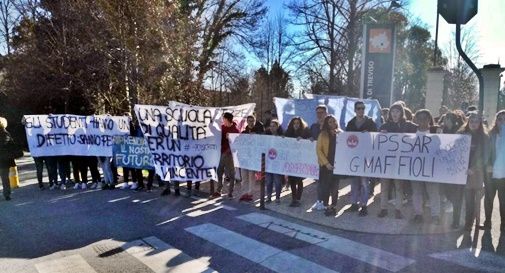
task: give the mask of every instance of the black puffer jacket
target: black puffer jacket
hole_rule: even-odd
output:
[[[0,168],[7,168],[15,166],[15,163],[13,155],[15,148],[16,150],[15,144],[12,138],[8,132],[3,128],[1,129],[0,130]]]

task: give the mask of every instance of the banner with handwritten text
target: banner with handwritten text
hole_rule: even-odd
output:
[[[337,135],[334,170],[335,174],[371,177],[399,179],[466,185],[471,137],[467,135],[447,134],[415,134],[393,133],[363,133],[345,132]]]
[[[153,157],[145,140],[143,137],[123,136],[115,136],[114,138],[113,153],[115,165],[118,167],[124,167],[136,169],[153,170],[154,168],[154,161]]]
[[[221,145],[221,123],[222,111],[215,108],[210,108],[183,106],[168,106],[136,105],[135,110],[140,126],[150,150],[153,155],[156,173],[166,181],[204,181],[217,178],[216,171],[220,161]]]
[[[117,135],[129,135],[129,128],[130,118],[123,116],[110,116],[106,115],[84,116],[66,114],[62,115],[28,115],[24,116],[24,121],[28,144],[31,155],[35,157],[47,156],[73,155],[78,156],[112,156],[113,137]]]

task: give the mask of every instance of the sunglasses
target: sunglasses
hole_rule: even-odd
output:
[[[357,107],[354,109],[359,110],[365,110],[365,107]]]

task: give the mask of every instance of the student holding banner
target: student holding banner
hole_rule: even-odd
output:
[[[464,134],[468,134],[472,136],[471,140],[469,165],[467,173],[468,173],[467,183],[465,189],[465,206],[466,210],[465,225],[465,230],[470,231],[471,230],[475,220],[477,219],[477,224],[480,216],[480,204],[482,197],[482,193],[487,160],[489,157],[489,138],[485,130],[482,117],[476,112],[468,112],[468,121],[464,127],[460,132]]]
[[[462,204],[465,185],[453,184],[443,184],[442,187],[444,193],[447,198],[451,203],[453,207],[453,218],[451,227],[454,229],[458,229],[460,226],[460,221]],[[456,134],[465,123],[466,122],[466,118],[464,114],[458,114],[455,112],[449,112],[444,115],[443,127],[439,129],[439,133],[448,134]]]
[[[317,122],[311,125],[310,129],[311,133],[311,140],[317,140],[318,138],[323,125],[324,121],[328,114],[328,110],[326,106],[321,104],[316,107],[316,114]],[[318,182],[320,181],[316,181],[317,185],[317,193],[318,199],[311,208],[311,209],[320,210],[324,210],[325,208],[322,199],[318,198],[322,196],[322,187],[321,183]]]
[[[391,106],[389,111],[388,120],[380,127],[380,131],[385,133],[389,132],[394,133],[415,133],[417,130],[417,126],[413,123],[406,120],[405,116],[405,112],[404,108],[401,103],[396,103]],[[387,216],[388,212],[387,208],[388,206],[388,196],[389,188],[394,185],[395,189],[395,219],[402,219],[403,217],[401,210],[402,205],[403,197],[402,185],[401,180],[393,179],[381,179],[381,210],[378,215],[379,219]]]
[[[352,206],[345,212],[355,212],[359,210],[359,216],[365,216],[368,214],[367,210],[367,206],[369,194],[369,178],[363,177],[353,177],[353,180],[351,184],[351,200]],[[348,122],[347,126],[345,131],[352,132],[377,132],[377,127],[373,119],[365,115],[365,105],[363,101],[356,101],[354,105],[354,109],[356,116]]]
[[[235,171],[230,147],[228,137],[228,133],[239,133],[237,125],[233,120],[233,113],[227,112],[223,114],[222,136],[221,143],[221,156],[219,164],[217,171],[218,180],[217,191],[211,195],[214,197],[220,197],[223,186],[223,174],[226,174],[226,176],[229,180],[228,198],[233,198],[233,192],[235,181]]]
[[[273,186],[275,185],[276,198],[275,203],[280,205],[280,196],[282,188],[282,183],[283,175],[272,173],[265,173],[265,184],[267,197],[266,202],[271,204],[271,198],[273,191]],[[270,122],[270,127],[266,131],[265,135],[282,136],[283,134],[282,129],[278,120],[273,118]]]
[[[500,231],[505,231],[505,110],[500,110],[495,116],[495,122],[493,127],[490,132],[490,156],[488,168],[492,174],[492,179],[485,185],[485,198],[484,202],[485,206],[485,221],[482,228],[487,230],[491,228],[491,219],[493,208],[494,199],[497,191],[498,193],[499,205],[501,221]]]
[[[248,187],[247,192],[242,195],[239,200],[248,202],[253,200],[252,192],[254,187],[254,183],[256,182],[255,174],[256,172],[252,170],[243,169],[240,169],[243,182],[246,183]],[[242,134],[264,134],[265,130],[262,123],[256,120],[256,117],[253,115],[249,115],[247,118],[247,125],[242,132]]]
[[[335,159],[336,139],[336,135],[342,131],[339,127],[337,119],[333,115],[329,115],[324,120],[321,131],[317,140],[316,151],[320,167],[319,178],[319,182],[321,186],[321,195],[317,198],[322,201],[324,207],[326,207],[325,216],[335,216],[337,212],[336,207],[338,199],[339,177],[333,173]],[[332,202],[329,206],[329,200],[330,194]]]
[[[411,183],[412,187],[413,193],[412,199],[415,214],[414,219],[415,223],[423,223],[423,202],[424,192],[427,192],[430,203],[432,223],[439,225],[440,223],[440,217],[441,205],[439,184],[432,182],[423,182],[415,181]],[[434,126],[434,120],[429,110],[425,109],[421,109],[416,112],[414,118],[414,122],[418,125],[417,134],[421,134],[436,133],[437,127]]]
[[[287,137],[301,139],[307,139],[311,137],[311,133],[306,123],[302,118],[297,116],[292,118],[288,125],[285,136]],[[301,205],[300,202],[303,190],[303,178],[301,177],[288,176],[288,181],[290,185],[292,194],[292,201],[289,207],[298,207]]]

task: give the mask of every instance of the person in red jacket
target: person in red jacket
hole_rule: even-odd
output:
[[[235,180],[235,171],[234,166],[233,159],[228,138],[228,133],[239,133],[237,126],[237,124],[233,121],[233,117],[232,113],[226,112],[223,116],[222,134],[221,145],[221,155],[219,165],[217,170],[218,180],[217,191],[213,193],[213,197],[217,197],[221,196],[221,191],[223,187],[223,174],[226,174],[226,176],[230,181],[228,193],[229,199],[233,198],[233,191]]]

